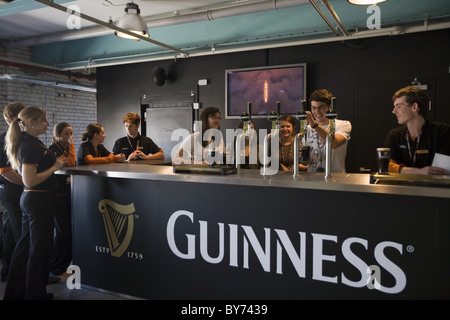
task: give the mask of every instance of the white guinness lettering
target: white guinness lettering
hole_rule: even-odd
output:
[[[298,232],[299,248],[297,252],[287,232],[281,229],[264,228],[264,241],[260,242],[251,226],[228,224],[229,247],[225,247],[225,223],[218,223],[218,253],[216,257],[211,257],[208,252],[208,222],[199,220],[199,236],[192,234],[185,234],[187,243],[184,247],[186,252],[182,252],[178,247],[175,240],[175,232],[178,219],[188,218],[194,225],[194,213],[184,210],[178,210],[172,214],[168,220],[166,232],[168,244],[172,252],[181,259],[196,259],[196,246],[198,241],[201,258],[208,263],[217,264],[224,260],[226,249],[229,249],[229,266],[238,267],[240,254],[242,255],[242,268],[250,269],[250,246],[264,271],[271,272],[271,257],[275,256],[275,272],[283,275],[283,252],[285,252],[297,274],[301,278],[306,278],[306,232]],[[391,274],[395,281],[395,285],[391,287],[383,286],[379,281],[381,277],[371,279],[370,266],[354,253],[351,249],[352,245],[360,245],[368,250],[368,241],[362,238],[350,237],[341,242],[339,254],[348,262],[359,271],[361,278],[357,281],[353,281],[347,278],[344,272],[340,273],[340,283],[352,287],[359,288],[364,287],[373,279],[374,284],[371,288],[390,294],[397,294],[404,290],[407,281],[406,276],[402,269],[387,258],[384,252],[386,248],[394,249],[403,255],[403,244],[389,241],[384,241],[377,244],[374,249],[374,256],[378,266]],[[311,233],[312,239],[312,272],[311,279],[321,281],[338,284],[339,277],[325,275],[323,268],[324,262],[336,263],[336,255],[325,254],[323,249],[326,241],[339,244],[338,236],[315,233]],[[239,247],[239,231],[243,231],[242,242],[242,253]],[[274,256],[271,251],[271,242],[275,241],[276,254]]]

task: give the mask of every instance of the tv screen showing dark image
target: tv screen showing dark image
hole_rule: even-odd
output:
[[[247,103],[251,101],[252,107],[252,117],[264,117],[273,111],[277,112],[277,102],[280,101],[280,114],[295,114],[299,112],[302,107],[301,101],[306,98],[306,63],[297,64],[235,69],[225,70],[226,80],[226,118],[238,118],[243,112],[247,112]]]

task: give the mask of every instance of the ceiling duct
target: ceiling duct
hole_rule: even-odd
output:
[[[271,0],[267,1],[258,1],[254,3],[246,4],[239,4],[239,2],[234,6],[225,8],[213,9],[195,13],[183,14],[165,18],[150,20],[144,18],[149,29],[173,25],[195,22],[208,21],[240,15],[268,11],[308,4],[309,0]],[[2,45],[7,48],[13,48],[39,45],[49,43],[73,40],[110,35],[109,24],[104,23],[97,26],[91,27],[76,31],[71,30],[42,36],[19,39],[15,39],[3,41]],[[36,1],[54,7],[57,5],[49,1],[34,0]],[[61,6],[64,11],[67,9]]]
[[[97,92],[97,89],[93,87],[85,86],[76,84],[68,83],[64,83],[53,81],[49,81],[37,79],[10,74],[2,74],[4,75],[0,75],[0,80],[13,81],[23,82],[41,85],[50,86],[75,90],[93,92]]]

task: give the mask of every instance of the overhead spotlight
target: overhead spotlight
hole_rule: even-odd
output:
[[[149,37],[147,30],[148,28],[146,23],[140,14],[140,10],[138,5],[132,2],[126,4],[125,13],[120,19],[118,23],[117,22],[117,27],[128,30],[141,36]],[[139,38],[120,32],[116,31],[114,35],[127,39],[140,40]]]
[[[350,3],[356,5],[376,5],[378,3],[384,2],[388,0],[346,0]]]

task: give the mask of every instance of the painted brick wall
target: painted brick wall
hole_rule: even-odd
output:
[[[46,135],[41,135],[40,138],[48,147],[51,143],[52,131],[54,124],[63,121],[68,122],[73,128],[76,147],[81,143],[81,136],[88,124],[97,121],[97,102],[96,93],[52,86],[11,80],[5,80],[0,78],[0,109],[2,113],[4,108],[8,103],[15,102],[21,102],[29,106],[34,106],[43,108],[47,113],[47,118],[51,126]],[[29,78],[61,83],[71,83],[75,80],[77,84],[95,87],[97,81],[78,77],[70,79],[65,75],[6,65],[0,63],[0,76],[7,74]],[[31,51],[29,48],[11,49],[5,49],[0,47],[0,56],[9,59],[18,59],[22,61],[31,61]],[[2,115],[0,118],[0,132],[7,131],[7,125]]]

